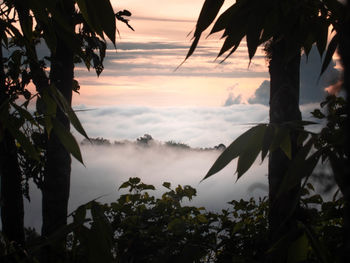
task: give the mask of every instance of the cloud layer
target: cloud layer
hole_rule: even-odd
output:
[[[307,58],[304,53],[301,58],[300,73],[300,103],[302,104],[319,102],[323,100],[326,96],[325,89],[326,88],[337,83],[340,77],[340,71],[335,68],[336,64],[332,59],[330,64],[326,70],[320,78],[322,62],[317,50],[316,47],[313,47]],[[269,104],[270,85],[270,81],[265,80],[261,84],[252,97],[248,99],[249,103],[253,104],[257,103],[265,105]]]
[[[234,199],[266,195],[266,184],[267,164],[259,165],[259,159],[252,169],[235,183],[236,178],[234,174],[236,162],[232,163],[218,174],[199,184],[199,183],[221,152],[215,151],[198,151],[156,147],[146,148],[141,148],[133,146],[117,147],[92,146],[84,145],[82,149],[85,167],[73,160],[72,171],[71,196],[69,208],[71,212],[80,205],[102,195],[108,195],[101,199],[102,203],[112,201],[118,197],[117,189],[121,183],[131,177],[139,177],[146,183],[154,184],[160,191],[158,195],[164,190],[161,186],[162,182],[169,181],[175,186],[179,184],[189,184],[198,189],[198,197],[193,200],[193,205],[204,206],[211,210],[219,210],[227,205],[226,202]],[[171,140],[188,144],[193,147],[212,147],[221,143],[228,145],[239,135],[256,123],[268,121],[268,108],[263,105],[238,104],[226,107],[171,107],[165,108],[126,106],[99,107],[92,110],[79,112],[79,116],[89,136],[94,137],[103,137],[110,140],[134,140],[146,133],[150,134],[156,139],[164,142]],[[31,203],[26,202],[26,216],[25,221],[27,226],[35,226],[39,232],[41,223],[41,194],[32,186],[31,197]],[[317,105],[309,104],[302,107],[303,118],[309,119],[310,113]],[[81,108],[91,108],[87,106]]]

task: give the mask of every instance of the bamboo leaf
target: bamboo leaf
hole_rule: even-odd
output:
[[[260,32],[261,32],[256,14],[253,14],[249,16],[247,31],[247,43],[249,58],[250,61],[254,56],[258,46],[259,46],[259,42]]]
[[[225,29],[229,22],[232,16],[234,16],[237,10],[237,4],[234,4],[219,16],[219,17],[215,23],[210,33],[208,34],[210,35]]]
[[[280,147],[282,150],[291,161],[292,158],[292,153],[291,144],[291,140],[289,130],[286,135],[282,141],[280,145]]]
[[[78,144],[74,137],[57,119],[53,119],[53,131],[57,136],[62,144],[66,150],[74,156],[77,160],[83,164],[84,164],[83,161],[79,145]]]
[[[245,151],[239,156],[237,167],[237,180],[250,168],[256,159],[262,148],[264,137],[266,130],[267,126],[265,125],[259,125],[257,129],[255,129],[253,134],[249,141],[247,141],[245,147],[241,150]]]
[[[266,125],[258,125],[250,129],[241,135],[234,141],[225,150],[218,158],[210,169],[206,175],[202,180],[202,181],[217,173],[218,172],[228,165],[231,161],[239,156],[245,152],[245,148],[249,142],[255,139],[256,135],[262,134],[262,130],[266,130]],[[242,168],[240,168],[240,171],[243,171],[245,166],[245,160],[242,160],[243,164],[241,164]]]
[[[194,35],[196,36],[200,35],[203,31],[207,29],[212,22],[213,22],[224,2],[224,0],[205,0],[198,19],[197,22],[196,29]]]
[[[185,59],[180,65],[179,67],[192,55],[194,51],[198,44],[201,35],[204,30],[208,28],[208,26],[212,23],[224,2],[224,0],[205,0],[198,19],[197,21],[196,28],[194,35],[194,39],[188,52]]]
[[[69,119],[71,123],[77,131],[87,139],[90,140],[82,125],[80,121],[76,115],[74,111],[69,104],[63,95],[59,90],[52,86],[51,85],[50,90],[52,93],[57,102],[57,104],[61,106],[61,110],[66,114]]]
[[[333,55],[335,52],[338,45],[339,39],[339,34],[337,33],[332,39],[329,44],[327,48],[326,54],[323,62],[321,71],[320,75],[322,75],[327,68],[329,64],[332,59]]]
[[[291,162],[281,184],[278,191],[277,196],[279,196],[283,193],[287,192],[297,184],[302,178],[307,177],[312,173],[319,160],[321,156],[321,151],[317,151],[308,158],[307,157],[313,145],[313,141],[314,140],[310,139],[305,146],[302,147]]]
[[[274,126],[270,124],[271,125],[268,125],[265,132],[263,141],[262,145],[262,149],[261,158],[262,158],[261,162],[263,162],[265,158],[266,157],[272,142],[274,137],[275,131],[275,130]]]
[[[316,45],[320,55],[322,57],[327,45],[328,35],[328,29],[329,25],[327,22],[320,19],[318,24],[319,30],[319,32],[316,37]]]

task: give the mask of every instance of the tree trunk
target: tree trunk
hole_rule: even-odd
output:
[[[47,153],[47,162],[45,168],[43,191],[42,209],[43,217],[42,236],[48,236],[52,234],[67,223],[67,214],[70,184],[71,160],[70,153],[67,152],[56,135],[52,131],[48,140]],[[73,59],[73,50],[61,39],[59,34],[57,34],[57,44],[56,53],[52,55],[51,69],[50,74],[50,80],[63,95],[70,105],[72,97],[72,87],[74,66]],[[44,262],[55,262],[64,260],[64,252],[65,240],[61,239],[55,244],[46,248],[46,254],[44,251]],[[71,21],[74,10],[73,1],[65,0],[62,14],[66,16],[67,21]],[[62,111],[57,108],[56,118],[68,131],[70,128],[69,121]]]
[[[349,0],[348,0],[346,4],[346,17],[342,28],[340,33],[339,50],[344,70],[344,88],[346,92],[347,109],[346,110],[347,115],[346,124],[346,140],[345,145],[346,155],[349,159],[350,153],[350,140],[349,136],[350,132],[350,49],[350,4]],[[343,165],[342,184],[343,182],[342,190],[344,197],[345,202],[344,225],[344,237],[343,258],[343,262],[350,262],[350,167],[349,160],[346,160]]]
[[[3,137],[0,143],[0,162],[1,206],[1,210],[2,230],[4,234],[10,241],[14,241],[24,246],[24,210],[22,190],[22,183],[21,185],[22,178],[17,156],[17,150],[14,138],[6,130],[0,122],[0,133],[2,133]],[[0,106],[7,100],[5,81],[5,75],[3,61],[2,47],[0,45]]]
[[[286,52],[293,52],[286,47],[288,40],[284,39],[273,40],[270,47],[270,51],[271,59],[269,65],[269,70],[271,82],[270,91],[270,123],[279,124],[290,121],[301,120],[301,114],[299,108],[299,90],[300,82],[299,78],[300,64],[300,49],[295,49],[290,58],[286,58]],[[298,205],[300,184],[288,192],[284,193],[277,197],[277,193],[281,185],[288,166],[289,158],[279,149],[269,154],[268,180],[269,182],[269,216],[270,238],[272,244],[284,236],[290,231],[296,228],[296,221],[293,213],[290,218],[290,212],[294,210],[295,206]],[[292,152],[296,152],[296,138],[292,137]],[[277,262],[284,262],[281,258]],[[285,257],[288,254],[284,253]]]

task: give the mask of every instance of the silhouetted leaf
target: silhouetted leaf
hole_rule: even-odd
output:
[[[263,162],[265,158],[266,157],[272,142],[274,137],[275,132],[274,132],[275,130],[273,125],[268,125],[265,132],[262,147],[262,151],[261,155],[262,161],[260,162]]]
[[[339,34],[337,33],[332,39],[329,44],[327,48],[327,51],[323,62],[321,71],[320,75],[322,75],[327,68],[329,64],[332,59],[333,55],[335,52],[338,45],[339,39]]]
[[[291,140],[289,132],[289,130],[286,135],[282,141],[280,145],[280,147],[282,150],[291,161],[292,157]]]
[[[305,225],[301,223],[304,229],[308,239],[309,240],[314,252],[319,260],[323,263],[330,263],[333,261],[328,260],[329,256],[328,255],[328,250],[324,245],[324,244],[320,242],[320,241],[317,237],[311,230],[310,228]]]
[[[74,156],[77,160],[83,164],[84,164],[83,161],[79,145],[78,144],[74,137],[58,120],[54,119],[53,120],[53,131],[57,136],[62,144],[66,150]]]
[[[58,103],[57,104],[62,107],[61,108],[62,112],[64,112],[67,116],[69,119],[71,123],[77,131],[87,139],[90,140],[82,125],[80,121],[76,115],[74,111],[69,104],[63,95],[59,90],[52,86],[50,89],[54,97]]]
[[[197,21],[196,28],[194,35],[194,39],[189,51],[184,61],[186,61],[186,59],[192,55],[199,41],[201,35],[204,30],[208,28],[208,26],[212,23],[224,2],[224,0],[205,0],[198,19]],[[183,64],[184,62],[180,63]]]
[[[273,141],[270,147],[270,151],[272,152],[281,147],[282,142],[286,140],[286,137],[289,137],[289,129],[281,125],[277,125],[279,126],[275,126],[275,136],[273,137]]]
[[[27,155],[31,158],[35,160],[39,161],[39,155],[37,151],[29,139],[24,133],[10,125],[7,127],[11,134],[16,140],[22,148]]]
[[[277,196],[279,196],[283,193],[287,192],[299,183],[302,178],[310,176],[318,162],[321,155],[319,150],[313,154],[308,158],[307,157],[313,145],[313,141],[311,138],[306,144],[306,145],[301,148],[293,159],[290,163],[287,171],[280,186],[278,191]]]
[[[327,22],[320,19],[319,22],[319,31],[316,37],[316,45],[320,55],[322,57],[327,45],[328,35],[328,31],[329,25]]]
[[[199,17],[197,21],[196,29],[194,35],[196,36],[200,35],[203,31],[207,29],[212,22],[213,22],[219,11],[224,2],[224,0],[205,0],[205,1],[202,7]]]
[[[31,113],[30,113],[25,109],[19,106],[15,103],[11,103],[12,106],[17,110],[20,115],[21,116],[23,117],[32,124],[34,124],[35,126],[36,123]]]
[[[254,148],[256,147],[250,144],[251,141],[255,141],[255,137],[261,137],[260,148],[262,143],[263,133],[266,129],[266,125],[259,125],[250,129],[241,135],[233,142],[225,150],[218,158],[210,169],[207,174],[202,180],[202,181],[213,175],[221,170],[234,159],[242,154],[246,151],[247,144],[249,144],[250,148]],[[240,176],[241,172],[245,170],[248,163],[250,163],[252,158],[251,158],[247,157],[243,157],[243,160],[241,161]],[[256,155],[254,159],[255,161]]]
[[[266,125],[259,125],[255,127],[257,127],[252,134],[248,141],[246,141],[245,145],[241,151],[244,151],[239,156],[237,167],[237,180],[249,169],[256,159],[262,148],[263,141],[266,129]]]
[[[260,28],[258,17],[254,13],[249,17],[248,21],[247,34],[246,33],[247,39],[247,43],[249,58],[250,61],[254,56],[258,46],[259,46],[259,40],[261,31]]]
[[[220,31],[225,29],[227,25],[229,22],[230,18],[234,15],[237,10],[238,9],[236,4],[234,4],[219,16],[219,17],[215,23],[209,35]]]

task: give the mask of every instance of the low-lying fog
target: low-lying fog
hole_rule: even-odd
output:
[[[155,195],[160,196],[166,189],[162,186],[162,182],[171,182],[173,187],[179,185],[190,185],[197,189],[197,195],[190,205],[204,206],[209,210],[219,210],[227,206],[226,202],[236,199],[263,196],[267,195],[267,161],[260,165],[261,160],[259,156],[252,169],[236,182],[236,161],[231,163],[219,173],[200,183],[209,169],[221,152],[217,150],[178,149],[177,147],[160,147],[161,142],[149,147],[141,147],[134,144],[127,144],[123,146],[113,146],[113,140],[127,139],[132,141],[146,133],[150,133],[157,140],[164,142],[172,140],[185,143],[192,147],[212,147],[222,142],[227,146],[242,132],[253,125],[248,123],[268,122],[268,107],[260,105],[235,105],[228,107],[223,107],[210,109],[206,108],[182,108],[176,109],[165,108],[161,109],[128,107],[121,108],[115,107],[98,109],[81,113],[80,117],[87,132],[92,137],[101,136],[111,140],[112,146],[81,145],[85,167],[74,159],[72,163],[71,190],[69,212],[74,211],[78,206],[102,195],[107,195],[99,199],[100,202],[109,202],[117,199],[119,194],[118,189],[120,185],[130,177],[140,177],[144,183],[156,185]],[[41,219],[41,193],[32,185],[31,190],[31,202],[26,201],[25,226],[33,226],[40,231]],[[301,108],[305,119],[309,119],[309,112],[318,105],[308,105]],[[102,114],[107,110],[109,114]]]
[[[200,183],[204,176],[221,152],[217,150],[203,151],[180,149],[172,147],[141,147],[133,145],[125,146],[91,146],[87,145],[81,147],[84,155],[84,160],[86,167],[74,160],[72,165],[71,188],[69,211],[72,211],[80,205],[85,203],[102,195],[107,195],[99,199],[100,202],[110,202],[117,199],[121,192],[118,191],[119,186],[130,177],[139,177],[145,183],[154,185],[157,190],[153,191],[158,197],[167,189],[162,186],[162,182],[171,182],[173,187],[179,185],[190,185],[197,189],[197,196],[192,200],[191,205],[204,206],[209,210],[219,210],[225,207],[228,201],[240,198],[248,198],[252,196],[264,196],[266,192],[266,162],[260,166],[256,165],[235,183],[236,178],[234,174],[236,161],[232,163],[216,175]],[[33,185],[31,193],[31,203],[26,202],[26,225],[35,226],[39,231],[41,223],[41,212],[40,201],[41,195]]]

